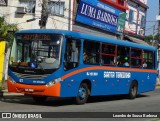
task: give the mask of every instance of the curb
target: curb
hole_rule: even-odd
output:
[[[19,93],[15,93],[5,92],[4,91],[3,96],[24,96],[24,94]]]
[[[24,94],[20,93],[16,93],[8,92],[8,90],[4,90],[0,91],[0,97],[9,96],[24,96]]]

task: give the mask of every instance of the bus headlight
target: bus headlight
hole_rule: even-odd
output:
[[[10,80],[12,84],[15,84],[16,82],[13,78],[9,76],[8,79],[9,80]]]
[[[58,79],[55,79],[47,83],[46,86],[49,87],[61,81],[63,79],[60,78],[56,78]]]

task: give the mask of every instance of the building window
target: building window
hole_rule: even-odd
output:
[[[0,6],[7,6],[7,4],[8,0],[0,0]]]
[[[25,8],[25,12],[28,13],[35,13],[35,9],[36,1],[34,0],[26,1],[28,0],[20,0],[19,3],[20,4],[19,7],[24,7]]]
[[[48,3],[48,10],[49,14],[54,15],[58,15],[63,16],[64,14],[65,3],[63,2],[61,2],[57,1],[59,2],[51,1]]]
[[[129,12],[129,21],[128,19],[129,23],[131,23],[133,22],[134,15],[134,12],[135,11],[131,10]]]
[[[142,15],[141,20],[141,28],[145,28],[145,16]]]
[[[118,4],[122,6],[124,6],[124,0],[118,0]]]
[[[128,47],[122,46],[118,46],[117,49],[117,66],[124,67],[130,67],[130,48]]]

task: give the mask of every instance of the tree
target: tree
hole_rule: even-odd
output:
[[[151,40],[153,40],[153,36],[151,35],[147,35],[149,36],[145,36],[145,41],[149,44],[151,44]]]
[[[9,24],[5,21],[5,17],[0,17],[0,41],[2,42],[1,45],[4,43],[1,41],[6,41],[10,44],[8,45],[11,46],[13,42],[14,38],[14,32],[18,30],[18,28],[16,24]],[[3,84],[5,76],[7,73],[4,73],[8,71],[4,71],[8,69],[7,64],[8,66],[7,61],[5,61],[5,59],[8,60],[8,58],[7,58],[8,56],[4,56],[5,49],[6,49],[6,50],[10,48],[3,48],[5,46],[3,45],[1,49],[0,56],[1,63],[0,74],[0,94],[2,89],[3,89]]]
[[[153,35],[155,36],[151,35],[145,36],[145,40],[148,44],[153,45],[156,43],[154,42],[159,43],[160,43],[160,40],[158,34],[157,35]]]
[[[9,24],[5,21],[5,17],[3,16],[4,17],[0,17],[0,41],[7,41],[9,43],[10,47],[12,43],[14,38],[14,32],[18,30],[18,28],[16,24]]]

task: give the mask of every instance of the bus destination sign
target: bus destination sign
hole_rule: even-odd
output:
[[[23,37],[24,40],[51,40],[51,35],[45,34],[24,34]]]

